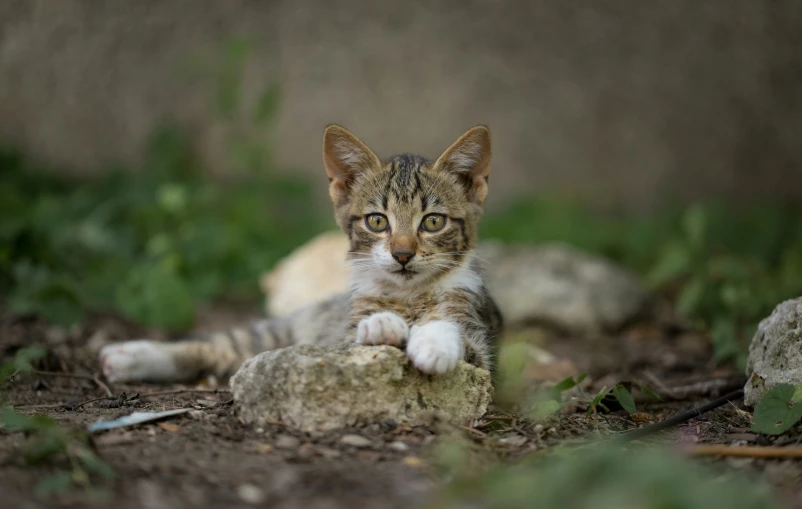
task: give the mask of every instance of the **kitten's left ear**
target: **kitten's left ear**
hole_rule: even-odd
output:
[[[484,202],[488,192],[488,179],[490,171],[491,153],[491,142],[488,128],[480,125],[469,130],[450,146],[437,160],[434,165],[435,170],[449,171],[458,174],[465,185],[469,200],[480,205]]]

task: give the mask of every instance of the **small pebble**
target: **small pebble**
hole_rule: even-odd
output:
[[[370,440],[365,437],[360,435],[349,434],[343,436],[339,442],[343,444],[361,448],[368,447],[372,444],[371,440]]]
[[[399,441],[394,441],[388,445],[389,448],[395,451],[402,452],[408,451],[409,450],[409,446],[403,442]]]
[[[286,435],[279,435],[276,440],[275,447],[281,449],[294,449],[300,446],[300,440],[294,436]]]
[[[255,429],[256,433],[263,434],[265,430],[261,427],[259,427]]]
[[[237,489],[237,494],[243,502],[254,505],[262,503],[265,499],[265,494],[263,490],[256,486],[251,484],[242,484]]]

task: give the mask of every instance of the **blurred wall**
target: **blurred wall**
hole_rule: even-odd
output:
[[[183,0],[1,0],[0,5],[0,141],[13,143],[38,159],[80,174],[100,171],[114,160],[136,162],[148,134],[164,121],[177,121],[189,128],[201,154],[216,171],[225,172],[220,126],[199,91],[178,72],[189,56],[218,48],[230,35],[247,34],[260,39],[258,58],[249,70],[247,83],[278,77],[285,91],[277,127],[277,156],[282,164],[318,175],[321,190],[320,137],[324,126],[335,121],[351,129],[382,155],[407,149],[434,157],[466,128],[478,123],[490,124],[495,139],[493,204],[517,192],[573,193],[599,204],[645,209],[675,194],[685,200],[706,197],[802,199],[802,3],[797,0],[595,0],[488,0],[376,2],[229,0],[222,2]]]

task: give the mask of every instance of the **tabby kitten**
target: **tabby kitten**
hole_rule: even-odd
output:
[[[485,126],[472,127],[434,162],[406,153],[382,162],[369,148],[343,127],[333,125],[324,130],[323,157],[337,223],[348,236],[351,248],[347,254],[352,270],[349,292],[308,306],[288,316],[263,320],[203,339],[168,343],[140,340],[107,345],[99,354],[103,372],[111,382],[141,381],[160,382],[191,381],[205,375],[230,376],[245,359],[266,350],[301,344],[336,344],[344,341],[372,345],[386,344],[404,348],[412,364],[425,373],[442,374],[454,368],[461,359],[480,367],[491,370],[492,346],[501,326],[501,316],[484,286],[474,255],[479,220],[488,189],[491,153],[490,134]]]

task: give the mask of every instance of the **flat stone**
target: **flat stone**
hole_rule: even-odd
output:
[[[453,371],[441,376],[428,376],[411,366],[404,352],[392,346],[367,346],[351,344],[330,347],[315,345],[301,345],[262,353],[246,361],[231,379],[230,384],[236,408],[244,421],[258,425],[278,421],[306,432],[321,431],[388,421],[406,425],[422,425],[430,422],[433,415],[450,422],[464,422],[484,415],[492,395],[491,377],[489,372],[461,361]]]

